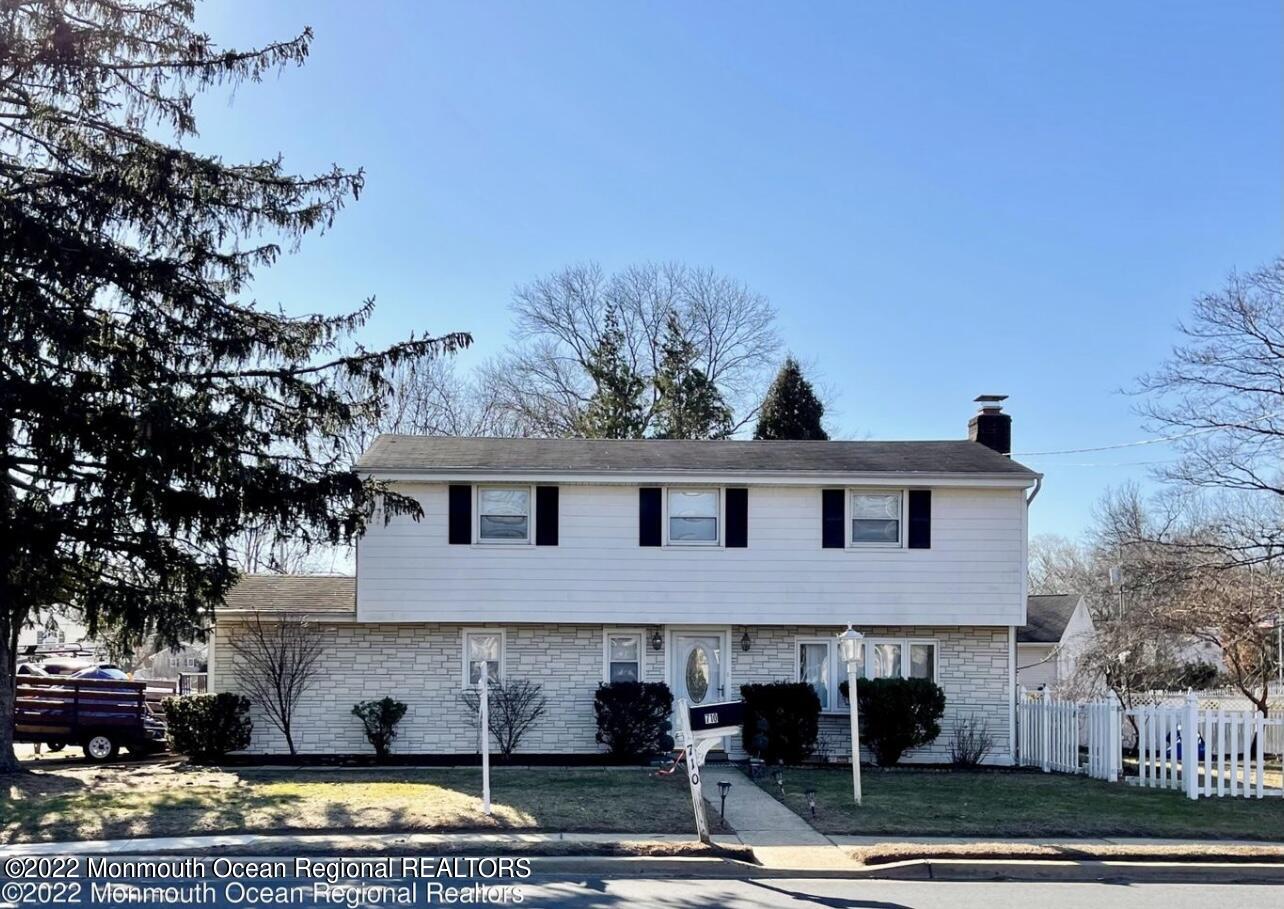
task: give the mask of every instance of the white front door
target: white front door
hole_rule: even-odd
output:
[[[676,633],[674,639],[674,663],[671,676],[674,682],[675,701],[685,698],[691,704],[711,703],[723,700],[724,690],[722,659],[723,635],[703,633]]]

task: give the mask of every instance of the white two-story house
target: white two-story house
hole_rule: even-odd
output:
[[[835,636],[850,623],[865,634],[864,674],[933,678],[944,690],[948,704],[941,739],[908,759],[944,761],[955,718],[984,719],[996,741],[993,763],[1011,760],[1017,628],[1025,623],[1027,508],[1041,478],[1010,458],[1010,419],[995,400],[984,400],[965,440],[892,442],[622,441],[381,436],[357,467],[418,500],[423,517],[375,521],[358,546],[355,578],[246,578],[218,614],[211,666],[216,690],[236,689],[236,668],[226,641],[250,613],[308,615],[325,634],[324,676],[300,707],[295,736],[307,753],[363,753],[368,750],[350,706],[360,700],[391,695],[410,705],[395,744],[399,753],[475,754],[475,735],[459,693],[481,675],[539,681],[551,705],[524,742],[521,751],[544,756],[596,753],[593,695],[598,683],[614,680],[665,681],[677,698],[697,703],[735,698],[742,683],[797,679],[814,684],[823,706],[821,744],[836,760],[851,753]],[[261,718],[256,721],[255,750],[282,750],[280,736]],[[742,754],[740,740],[727,740],[731,755]]]

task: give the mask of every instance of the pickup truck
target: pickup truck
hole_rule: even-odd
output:
[[[46,744],[55,748],[67,745],[79,745],[90,761],[103,762],[115,756],[123,746],[133,754],[151,754],[165,748],[165,726],[153,716],[147,703],[145,683],[124,680],[18,675],[14,718],[14,741]]]

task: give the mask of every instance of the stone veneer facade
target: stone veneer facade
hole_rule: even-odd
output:
[[[326,643],[318,679],[303,700],[294,721],[296,745],[305,754],[359,754],[371,751],[351,707],[359,701],[392,695],[410,708],[399,726],[394,752],[410,754],[475,754],[477,734],[459,697],[463,673],[462,624],[321,623]],[[526,677],[543,684],[550,708],[522,742],[521,753],[596,753],[593,695],[603,676],[604,628],[601,624],[506,625],[505,674],[511,678]],[[860,627],[869,637],[904,637],[935,640],[939,645],[937,682],[944,689],[948,705],[938,741],[906,757],[909,761],[946,762],[954,722],[963,716],[985,719],[996,744],[988,762],[1009,764],[1009,655],[1007,627]],[[730,626],[730,697],[736,697],[740,683],[794,680],[795,638],[836,635],[840,629],[826,626]],[[218,624],[212,656],[214,690],[236,690],[236,664],[228,641],[238,626],[226,621]],[[822,713],[818,756],[844,761],[851,750],[847,713]],[[252,753],[284,753],[284,739],[255,708]],[[666,652],[650,648],[651,628],[643,628],[646,681],[665,680]],[[731,757],[745,756],[738,736],[729,741]],[[742,651],[739,641],[746,630],[751,636],[751,649]]]

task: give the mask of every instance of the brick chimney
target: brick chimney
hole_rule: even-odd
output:
[[[979,412],[968,421],[969,441],[978,442],[1006,456],[1011,456],[1011,416],[1003,412],[1002,403],[1009,396],[984,394],[978,396],[975,400],[979,405]]]

